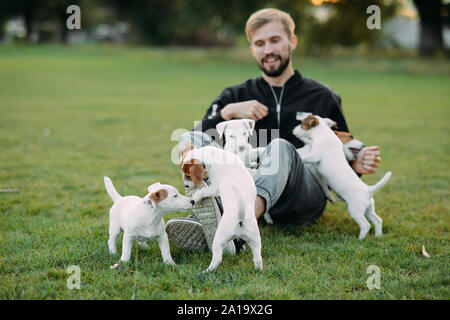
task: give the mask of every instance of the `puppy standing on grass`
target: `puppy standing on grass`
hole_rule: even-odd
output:
[[[240,158],[234,154],[215,147],[207,146],[194,150],[192,145],[183,152],[181,166],[183,172],[186,176],[191,178],[195,188],[199,185],[207,171],[212,184],[195,192],[192,197],[194,204],[204,198],[220,196],[224,211],[215,234],[212,246],[213,258],[206,272],[212,271],[221,263],[223,251],[227,243],[236,238],[240,238],[246,241],[252,250],[255,269],[262,269],[261,244],[261,239],[255,214],[254,208],[256,197],[256,187],[253,179]]]
[[[317,164],[317,170],[336,194],[347,203],[348,209],[351,216],[360,227],[359,239],[363,239],[367,234],[370,228],[369,220],[374,224],[375,230],[375,236],[382,236],[382,219],[376,214],[373,194],[385,185],[391,176],[391,172],[386,173],[384,177],[377,183],[373,186],[368,186],[360,179],[347,162],[343,149],[342,142],[330,128],[336,125],[334,121],[314,115],[310,115],[302,121],[302,124],[294,128],[293,134],[305,143],[304,152],[300,152],[303,162],[311,162]]]
[[[120,261],[125,263],[129,261],[134,240],[138,240],[140,246],[144,247],[148,246],[145,242],[157,237],[163,260],[165,264],[175,265],[170,253],[170,248],[163,218],[164,214],[175,211],[186,211],[193,207],[190,199],[180,194],[173,186],[162,184],[158,182],[148,187],[149,194],[142,198],[135,196],[128,196],[122,197],[115,189],[110,178],[104,176],[104,182],[106,190],[114,203],[110,210],[109,240],[108,243],[110,254],[116,254],[116,240],[121,231],[124,231],[122,250]],[[117,264],[110,268],[117,268]]]

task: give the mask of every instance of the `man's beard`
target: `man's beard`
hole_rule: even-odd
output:
[[[265,74],[270,77],[277,77],[281,75],[284,71],[288,65],[290,61],[290,54],[284,62],[283,61],[282,57],[279,55],[272,55],[270,56],[275,56],[279,59],[280,63],[279,67],[276,69],[272,71],[267,70],[264,66],[264,61],[267,57],[267,56],[262,59],[260,64],[259,62],[258,65],[261,71]]]

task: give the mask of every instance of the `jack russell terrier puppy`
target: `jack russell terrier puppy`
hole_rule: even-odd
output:
[[[182,195],[172,186],[157,182],[148,187],[148,194],[142,198],[135,196],[128,196],[122,197],[115,189],[110,178],[104,176],[104,182],[106,190],[114,203],[110,210],[109,240],[108,243],[110,254],[116,254],[116,240],[121,231],[124,231],[122,250],[120,262],[127,263],[130,258],[133,241],[138,240],[140,247],[147,247],[146,241],[157,238],[163,259],[165,264],[175,265],[170,253],[170,248],[163,218],[166,213],[174,211],[186,211],[192,207],[192,203],[190,199]],[[119,264],[115,264],[112,269],[117,268]]]
[[[349,132],[333,130],[333,131],[343,143],[343,147],[344,153],[348,161],[353,161],[357,159],[358,154],[365,146],[365,144],[358,140],[354,138],[354,136]],[[296,119],[301,121],[313,113],[305,112],[298,112]],[[297,149],[300,155],[305,152],[307,148],[302,147]]]
[[[255,125],[255,121],[251,119],[236,119],[232,120],[224,121],[215,126],[220,138],[225,135],[225,142],[224,150],[238,155],[244,163],[247,168],[252,169],[257,168],[258,160],[264,152],[266,148],[253,148],[249,142],[249,138],[253,133]]]
[[[256,195],[256,187],[250,174],[239,157],[234,154],[215,147],[207,146],[197,149],[192,147],[185,150],[180,166],[185,176],[190,177],[196,188],[200,183],[207,171],[211,185],[195,192],[192,197],[194,204],[204,198],[220,196],[224,212],[216,231],[212,245],[213,259],[205,272],[213,271],[222,261],[223,251],[228,242],[237,238],[241,238],[247,242],[252,251],[254,264],[256,269],[262,269],[261,244],[261,239],[254,210]]]
[[[315,115],[311,115],[303,119],[301,125],[294,128],[293,133],[305,143],[305,152],[301,153],[302,161],[316,163],[318,172],[325,180],[334,192],[347,203],[348,210],[351,216],[360,227],[359,239],[363,239],[367,234],[370,228],[369,220],[374,224],[375,230],[375,236],[381,237],[382,233],[382,219],[376,214],[373,194],[385,185],[391,176],[391,172],[386,173],[384,177],[373,186],[367,186],[357,175],[350,166],[345,157],[341,141],[331,129],[337,123],[327,118],[322,118]]]

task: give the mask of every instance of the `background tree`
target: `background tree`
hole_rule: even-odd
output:
[[[419,53],[422,55],[435,55],[438,51],[443,50],[443,36],[442,32],[445,18],[448,23],[448,4],[445,8],[441,0],[413,0],[414,3],[418,11],[420,19],[420,30]],[[447,11],[447,17],[444,16]]]
[[[395,14],[398,4],[394,2],[389,3],[382,0],[342,0],[338,2],[325,2],[322,6],[328,10],[329,18],[324,21],[318,20],[310,11],[304,16],[305,41],[308,52],[315,53],[318,51],[329,51],[333,46],[346,47],[352,47],[363,44],[366,48],[370,49],[375,47],[379,38],[382,37],[382,31],[375,29],[371,30],[367,28],[366,22],[369,16],[366,12],[368,6],[372,5],[376,5],[380,7],[381,15],[381,23],[388,20]]]

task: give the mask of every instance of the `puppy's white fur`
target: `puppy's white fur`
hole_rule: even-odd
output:
[[[357,158],[358,154],[365,146],[362,142],[354,138],[354,136],[350,133],[341,131],[333,130],[333,131],[341,141],[343,144],[343,148],[344,154],[348,162],[349,161],[355,161]],[[335,122],[331,123],[329,124],[335,124],[333,123]]]
[[[257,168],[258,162],[258,158],[260,158],[264,152],[265,148],[257,147],[259,148],[253,148],[248,139],[253,135],[255,125],[255,121],[251,119],[234,119],[232,120],[225,121],[215,125],[220,138],[224,136],[226,142],[224,148],[224,150],[238,155],[244,163],[247,168],[252,169]]]
[[[148,187],[148,194],[142,198],[137,196],[128,196],[122,197],[115,189],[110,178],[104,176],[104,182],[106,190],[114,203],[110,210],[109,240],[108,243],[110,254],[116,254],[116,240],[121,231],[124,231],[122,250],[120,261],[126,263],[130,258],[133,241],[138,240],[140,247],[147,247],[146,241],[157,238],[163,259],[165,264],[175,265],[170,253],[170,248],[163,218],[164,214],[175,211],[186,211],[192,207],[190,199],[182,195],[172,186],[164,184],[156,183]]]
[[[211,263],[205,272],[213,271],[219,264],[222,260],[223,251],[227,243],[236,238],[241,238],[247,242],[252,251],[255,268],[262,269],[261,245],[261,240],[254,209],[256,197],[256,187],[250,174],[239,157],[234,154],[215,147],[208,146],[197,149],[194,149],[186,153],[181,165],[183,171],[191,176],[193,182],[196,186],[202,178],[205,170],[208,173],[211,184],[207,187],[200,189],[193,194],[192,199],[197,202],[206,197],[211,197],[220,196],[224,210],[223,215],[220,221],[213,241],[212,248],[213,257]]]
[[[340,138],[343,143],[343,149],[345,156],[348,161],[353,161],[357,159],[357,156],[360,150],[365,147],[365,144],[358,140],[354,138],[351,133],[334,130],[332,131]],[[313,114],[305,112],[297,115],[296,119],[300,121]],[[308,146],[306,146],[297,149],[298,153],[302,156],[302,153],[306,153],[309,148]],[[336,122],[332,121],[327,123],[332,126],[336,126]],[[299,138],[296,134],[297,131],[294,129],[293,134]]]
[[[387,183],[391,175],[391,172],[386,173],[384,177],[377,183],[373,186],[368,186],[360,179],[347,162],[342,146],[342,142],[330,128],[335,124],[332,120],[313,115],[319,122],[311,127],[302,124],[294,128],[294,134],[302,140],[305,144],[305,149],[301,153],[302,161],[316,163],[319,174],[323,177],[334,192],[347,203],[348,209],[351,216],[360,227],[359,239],[363,239],[367,234],[370,228],[369,220],[374,224],[376,236],[382,236],[382,219],[376,214],[373,194]]]

